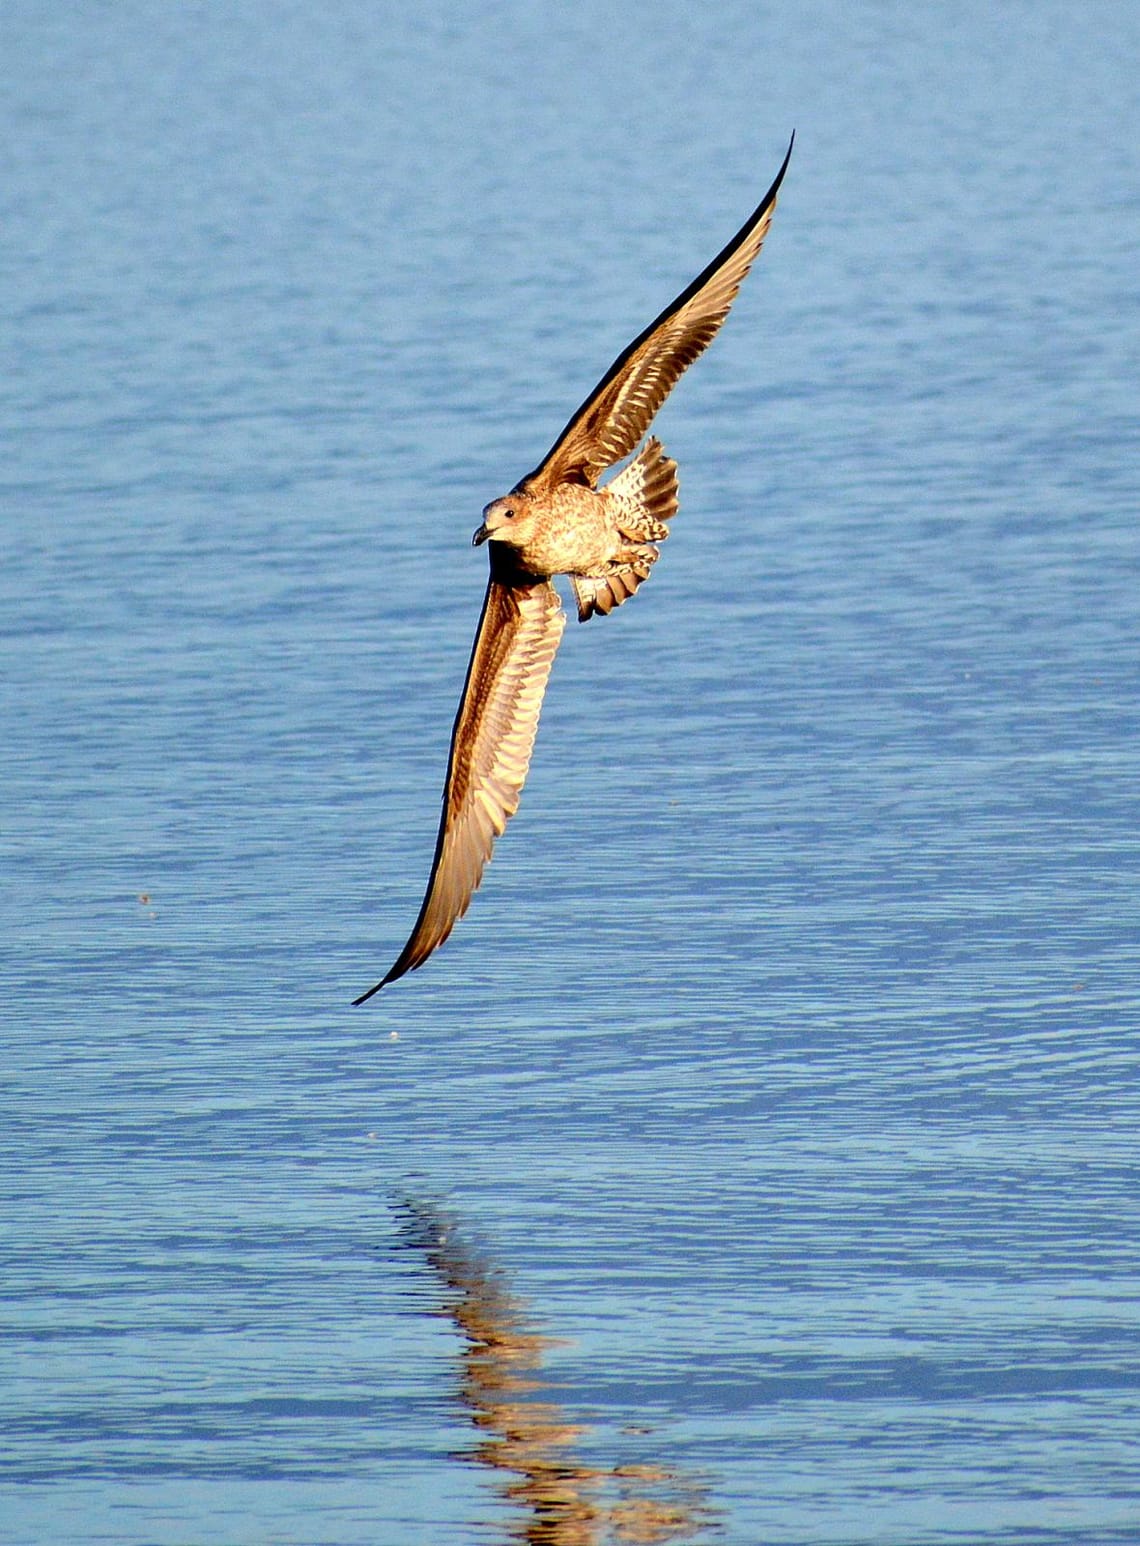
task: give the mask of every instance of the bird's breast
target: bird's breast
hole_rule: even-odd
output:
[[[583,486],[564,484],[558,486],[538,508],[531,537],[520,550],[521,563],[532,573],[546,575],[589,572],[604,564],[613,556],[618,540],[606,495]]]

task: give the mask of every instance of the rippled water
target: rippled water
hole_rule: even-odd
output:
[[[0,388],[4,1031],[1,1511],[12,1542],[361,1542],[1102,1543],[1140,1540],[1140,1001],[1137,434],[1138,13],[1130,6],[522,6],[429,15],[375,6],[47,7],[5,6],[1,281],[11,354]],[[682,474],[682,511],[652,583],[614,617],[566,633],[523,805],[467,918],[432,963],[358,1012],[347,1003],[389,965],[414,919],[431,852],[448,736],[486,573],[468,540],[482,505],[531,467],[618,349],[710,258],[766,188],[793,125],[798,144],[769,243],[724,332],[657,421]]]

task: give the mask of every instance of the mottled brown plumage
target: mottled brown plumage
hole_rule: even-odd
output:
[[[792,144],[761,205],[711,264],[624,350],[567,425],[541,464],[507,495],[489,504],[473,541],[489,543],[490,578],[452,739],[439,835],[426,894],[413,933],[386,977],[354,1002],[359,1004],[422,962],[444,941],[469,904],[497,838],[516,809],[529,765],[541,704],[566,617],[551,577],[568,575],[581,621],[619,606],[648,577],[677,508],[676,466],[652,437],[608,485],[598,486],[601,474],[634,452],[673,385],[715,336],[764,241],[791,152]]]

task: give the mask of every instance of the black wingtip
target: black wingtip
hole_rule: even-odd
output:
[[[774,197],[780,187],[789,164],[796,137],[796,130],[792,129],[788,146],[782,163],[770,189],[763,202],[762,207],[766,206]]]
[[[353,1001],[351,1007],[358,1007],[366,1002],[374,996],[390,979],[386,977]]]
[[[766,194],[743,229],[729,245],[690,288],[694,288],[708,273],[722,262],[734,246],[747,237],[773,205],[780,189],[789,165],[795,142],[796,132],[793,128],[783,160]]]

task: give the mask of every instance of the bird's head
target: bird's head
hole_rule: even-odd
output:
[[[534,501],[530,495],[522,492],[515,492],[488,504],[483,510],[483,524],[473,533],[473,544],[477,546],[489,540],[520,548],[528,542],[533,533],[534,513]]]

